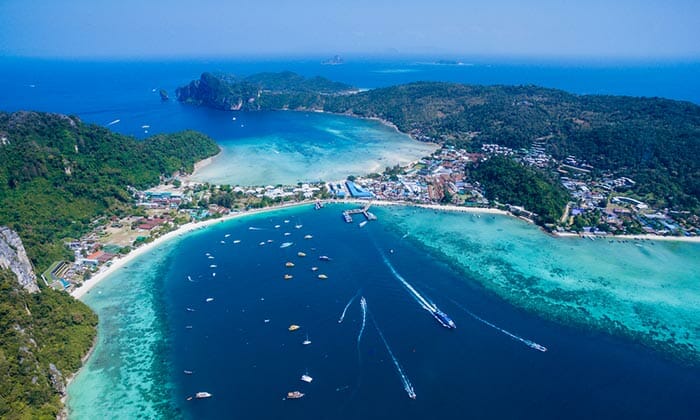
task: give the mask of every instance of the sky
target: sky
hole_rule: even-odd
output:
[[[700,58],[700,0],[380,0],[187,0],[0,0],[0,56],[62,57],[67,58],[120,57],[210,57],[364,55],[438,55],[649,59]]]

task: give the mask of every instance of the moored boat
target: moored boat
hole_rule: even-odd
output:
[[[195,398],[200,399],[209,398],[213,395],[207,392],[198,392],[195,394]]]
[[[295,331],[299,329],[300,327],[299,325],[293,324],[288,327],[289,332],[290,331]]]
[[[287,393],[287,398],[290,399],[298,399],[304,397],[305,394],[298,391],[292,391]]]

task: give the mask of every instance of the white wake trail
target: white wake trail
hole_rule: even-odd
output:
[[[426,310],[432,313],[437,310],[437,307],[425,298],[409,283],[398,273],[383,253],[382,252],[382,257],[385,263],[392,273],[404,286],[411,294],[418,303]]]
[[[342,323],[345,317],[347,311],[350,306],[355,299],[360,295],[360,291],[358,291],[356,295],[355,295],[349,300],[344,309],[338,321],[338,323]]]
[[[377,323],[372,316],[372,320],[376,329],[379,334],[392,360],[403,385],[404,389],[408,393],[409,398],[414,399],[416,398],[416,394],[411,383],[409,379],[403,370],[400,364],[397,359],[394,355],[387,341]]]
[[[473,318],[490,327],[516,340],[521,342],[531,348],[542,352],[546,352],[548,348],[531,340],[521,337],[506,330],[480,317],[458,303],[451,299],[450,299],[453,303]]]
[[[358,335],[357,340],[358,352],[361,341],[362,335],[364,331],[366,325],[367,305],[366,301],[364,297],[363,296],[360,300],[360,304],[362,309],[362,317],[363,315],[361,328]]]

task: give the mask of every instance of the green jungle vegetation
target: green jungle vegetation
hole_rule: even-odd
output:
[[[560,184],[555,181],[545,172],[529,167],[524,166],[512,159],[501,156],[495,156],[485,161],[480,163],[473,168],[468,170],[471,177],[482,184],[488,199],[523,207],[528,210],[537,213],[536,221],[541,224],[550,223],[556,223],[561,216],[562,210],[566,205],[569,199],[569,194]]]
[[[102,215],[122,214],[131,199],[126,187],[145,188],[157,185],[163,176],[169,176],[177,171],[192,172],[195,162],[218,153],[219,149],[213,140],[200,133],[189,131],[165,135],[156,135],[142,141],[112,132],[105,128],[80,122],[79,118],[62,115],[31,112],[0,113],[0,225],[9,226],[20,235],[29,256],[38,272],[45,270],[52,261],[73,258],[63,243],[66,238],[77,238],[86,232],[91,221]]]
[[[0,419],[55,419],[62,408],[60,396],[65,386],[65,375],[77,371],[82,363],[82,358],[91,346],[96,336],[97,316],[84,304],[64,292],[47,288],[38,293],[29,293],[20,288],[14,273],[0,268]]]
[[[336,92],[309,92],[309,84],[295,89],[287,83],[283,89],[256,89],[254,93],[244,90],[247,82],[205,73],[200,79],[179,90],[178,97],[180,101],[222,109],[232,109],[231,103],[240,104],[244,110],[273,110],[278,109],[319,110],[356,116],[381,118],[394,124],[402,131],[422,140],[455,145],[477,151],[483,143],[495,143],[517,149],[530,147],[535,140],[544,141],[547,152],[561,160],[570,154],[595,167],[597,174],[610,173],[615,176],[627,176],[637,181],[631,193],[656,206],[696,212],[700,210],[700,137],[700,107],[691,103],[664,99],[598,95],[575,95],[563,91],[532,86],[482,86],[437,82],[419,82],[356,93],[349,87]],[[268,79],[282,78],[290,82],[309,79],[292,77],[288,72],[281,74],[269,73],[251,76],[262,87]]]

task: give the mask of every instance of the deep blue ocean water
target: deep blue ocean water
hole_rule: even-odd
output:
[[[75,418],[121,417],[376,419],[380,418],[696,418],[699,411],[700,373],[696,365],[655,349],[646,342],[577,323],[555,322],[534,303],[524,310],[486,287],[481,267],[457,267],[460,254],[479,254],[488,271],[514,273],[514,268],[538,269],[508,256],[513,244],[497,244],[493,249],[445,234],[454,219],[437,215],[423,224],[421,234],[403,213],[379,210],[380,221],[362,228],[341,223],[336,206],[320,212],[298,209],[256,216],[198,232],[165,246],[101,283],[84,300],[101,315],[100,338],[95,352],[69,390],[69,405]],[[700,63],[641,64],[476,62],[468,66],[440,66],[420,64],[420,60],[351,61],[343,66],[320,66],[317,61],[255,61],[76,62],[0,58],[0,111],[25,109],[76,114],[86,121],[103,125],[120,118],[110,129],[142,138],[150,134],[191,128],[203,131],[222,143],[244,137],[221,125],[221,112],[183,106],[173,101],[162,103],[154,89],[166,88],[174,98],[174,89],[207,71],[253,72],[291,70],[310,76],[318,74],[361,87],[376,87],[418,80],[441,80],[488,84],[536,84],[581,93],[660,96],[700,103]],[[654,299],[659,299],[658,312],[673,320],[677,309],[672,299],[693,303],[699,294],[691,287],[680,293],[660,285],[658,295],[650,295],[648,307],[637,301],[624,314],[632,327],[654,318]],[[370,310],[418,395],[410,401],[372,321],[368,320],[358,353],[357,338],[362,318],[358,301],[353,302],[342,325],[337,323],[341,310],[360,288]],[[414,301],[384,263],[381,252],[406,279],[453,317],[459,328],[447,331]],[[698,246],[683,244],[644,250],[652,262],[678,255],[669,261],[697,264]],[[288,125],[272,114],[239,114],[240,122],[264,133],[283,133]],[[505,329],[549,347],[548,353],[540,353],[468,316],[457,303]],[[521,238],[510,223],[489,220],[482,234],[521,242],[540,233],[536,229]],[[542,264],[555,271],[558,260],[579,259],[599,255],[572,246],[570,250],[563,248]],[[684,309],[680,327],[687,329],[689,342],[697,339],[700,314]],[[610,251],[611,258],[646,258],[631,247]],[[213,393],[213,399],[187,402],[186,398],[199,390]],[[286,392],[297,389],[308,394],[300,401],[283,401]],[[309,268],[316,264],[329,279],[320,281]],[[606,271],[600,281],[615,284],[619,278]],[[429,236],[429,225],[440,226],[441,238]],[[307,372],[315,378],[313,384],[302,383],[298,377]],[[611,301],[604,286],[591,292]],[[640,279],[650,283],[665,283],[663,276]],[[321,253],[334,258],[329,264],[316,260]],[[568,296],[570,284],[561,283],[559,291]],[[291,323],[302,325],[298,332],[286,331]],[[294,247],[278,248],[283,241],[294,241]],[[446,250],[443,255],[430,248],[431,243]],[[308,332],[311,346],[300,345]],[[301,234],[312,233],[313,240],[302,240]],[[288,272],[295,277],[288,282],[281,277]],[[293,260],[295,268],[283,266]]]
[[[207,418],[235,417],[256,418],[380,419],[541,418],[693,419],[700,408],[699,368],[657,352],[633,340],[579,326],[573,327],[549,321],[510,305],[483,288],[479,280],[457,270],[404,232],[393,220],[404,211],[377,209],[380,220],[363,227],[342,222],[337,204],[316,212],[309,206],[247,217],[198,231],[168,246],[164,253],[135,261],[128,271],[98,285],[85,300],[110,320],[103,328],[96,354],[72,386],[70,404],[78,419],[110,409],[115,416]],[[444,329],[416,302],[391,271],[383,257],[422,294],[454,318],[457,330]],[[477,232],[494,236],[516,223],[534,235],[542,235],[537,229],[506,217],[476,219]],[[417,395],[416,400],[410,400],[372,320],[376,321]],[[470,317],[460,306],[514,334],[548,347],[544,354]],[[358,347],[362,316],[358,299],[350,306],[342,324],[337,323],[344,306],[358,292],[367,299],[369,318]],[[159,321],[144,328],[138,319],[152,309]],[[187,401],[187,397],[202,390],[213,394],[212,399]],[[286,393],[297,389],[307,394],[302,400],[284,400]],[[567,254],[566,242],[549,250],[552,257]],[[413,216],[439,222],[439,216],[423,210]],[[305,372],[315,379],[308,385],[299,379]],[[287,331],[291,323],[302,327],[296,332]],[[319,261],[320,254],[330,256],[331,262]],[[317,279],[319,272],[328,275],[328,280]],[[301,344],[308,335],[311,345]]]

